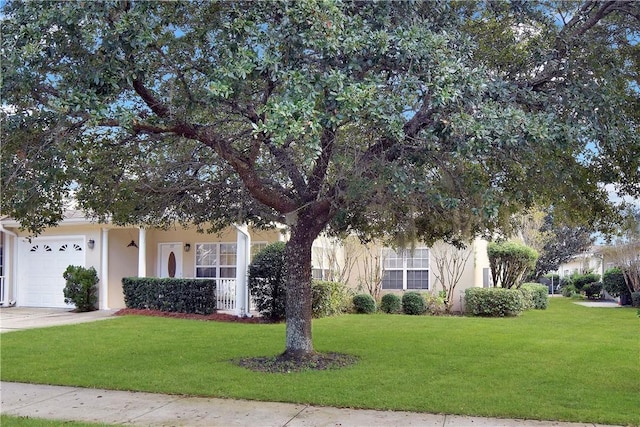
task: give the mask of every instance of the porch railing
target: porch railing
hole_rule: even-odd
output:
[[[236,307],[236,279],[216,279],[216,287],[217,309],[220,310],[234,310]]]

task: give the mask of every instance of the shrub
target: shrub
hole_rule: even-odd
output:
[[[153,278],[146,277],[131,277],[122,279],[125,303],[128,308],[147,309],[158,310],[168,312],[175,312],[201,314],[210,314],[216,311],[216,283],[214,279]]]
[[[640,292],[632,292],[631,295],[631,299],[632,307],[640,307]]]
[[[420,293],[416,292],[406,292],[402,297],[402,308],[404,313],[410,315],[417,315],[424,314],[427,308],[423,297]]]
[[[526,287],[524,287],[524,283],[518,290],[521,292],[522,296],[523,306],[523,310],[529,310],[534,308],[533,301],[533,292],[530,288]]]
[[[358,294],[353,297],[353,303],[356,313],[361,313],[365,314],[376,313],[376,302],[370,294],[366,294]]]
[[[400,297],[398,295],[389,293],[382,296],[380,306],[380,310],[386,313],[400,313],[402,306]]]
[[[571,283],[575,288],[579,292],[583,291],[583,288],[587,285],[591,283],[598,282],[600,278],[600,275],[592,273],[587,273],[585,274],[576,274],[572,275],[571,279]]]
[[[79,266],[69,265],[63,274],[63,278],[67,281],[63,290],[65,304],[75,304],[77,312],[84,312],[96,310],[96,305],[98,301],[98,291],[97,284],[99,281],[95,267],[86,268]]]
[[[522,294],[519,290],[500,288],[470,288],[465,291],[465,306],[466,312],[476,316],[500,317],[509,316],[518,316],[523,310],[523,298]]]
[[[440,315],[446,313],[447,309],[446,300],[446,291],[441,291],[436,294],[430,293],[423,294],[426,306],[426,310],[433,315]]]
[[[533,270],[539,255],[536,250],[520,243],[511,241],[505,242],[490,242],[487,247],[487,254],[489,259],[493,281],[496,286],[500,286],[506,288],[518,287],[522,279],[527,276],[528,272]]]
[[[530,283],[526,283],[521,286],[521,290],[530,291],[530,295],[531,299],[530,304],[531,308],[536,309],[544,309],[548,308],[548,287],[544,285],[540,284]]]
[[[602,280],[604,290],[614,297],[620,297],[621,301],[631,301],[631,296],[625,281],[623,272],[619,267],[615,267],[607,270],[604,274]]]
[[[594,283],[590,283],[583,286],[583,291],[585,292],[585,296],[589,299],[601,299],[603,286],[601,282],[592,282]]]
[[[565,297],[571,297],[575,294],[577,293],[576,288],[571,284],[566,284],[561,287],[562,296]]]
[[[312,315],[316,318],[331,316],[340,314],[346,311],[350,298],[350,292],[344,284],[338,282],[322,281],[312,281]]]
[[[269,245],[255,255],[253,260],[249,266],[248,277],[248,284],[250,293],[258,311],[264,317],[272,321],[279,321],[285,319],[286,290],[285,249],[285,243],[281,242],[276,242]]]

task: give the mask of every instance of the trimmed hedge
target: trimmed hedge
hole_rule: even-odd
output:
[[[344,284],[337,282],[312,280],[312,314],[314,318],[318,318],[338,315],[346,311],[351,299],[351,295],[348,288]]]
[[[370,314],[376,312],[376,303],[373,297],[369,294],[363,294],[358,294],[353,297],[353,305],[356,313],[365,314]]]
[[[411,291],[405,293],[402,297],[402,308],[404,313],[410,315],[420,315],[425,313],[427,309],[425,301],[422,295],[417,292]]]
[[[131,277],[122,279],[126,308],[161,310],[167,312],[175,312],[201,314],[210,314],[216,311],[216,284],[214,279],[188,279],[168,278]]]
[[[530,308],[537,309],[546,309],[548,306],[548,288],[546,285],[533,283],[524,283],[520,288],[521,291],[527,292],[530,299],[526,305]]]
[[[522,312],[525,306],[523,294],[517,289],[495,288],[470,288],[465,291],[465,308],[467,313],[477,316],[497,317],[516,316]]]
[[[640,307],[640,292],[632,292],[631,295],[631,299],[632,307]]]
[[[402,305],[400,297],[395,294],[389,293],[382,296],[380,306],[380,310],[385,313],[398,313],[401,311]]]

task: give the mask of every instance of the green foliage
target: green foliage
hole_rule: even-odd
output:
[[[591,300],[597,300],[602,298],[603,283],[599,282],[591,282],[583,286],[582,290],[587,298]]]
[[[631,295],[631,301],[632,307],[640,307],[640,292],[632,292]]]
[[[160,310],[160,311],[202,314],[210,314],[216,311],[216,282],[212,279],[157,278],[147,277],[131,277],[122,279],[125,303],[128,308]]]
[[[397,294],[387,293],[382,296],[380,304],[380,310],[385,313],[398,313],[401,311],[402,305],[400,297]]]
[[[450,309],[446,302],[447,291],[439,291],[437,294],[429,292],[422,294],[425,301],[427,311],[433,315],[441,315],[445,313]]]
[[[279,321],[286,318],[285,308],[286,300],[286,280],[285,243],[281,242],[274,242],[263,249],[255,255],[249,267],[248,274],[248,283],[250,294],[258,310],[262,316],[273,321]]]
[[[520,288],[524,295],[528,298],[531,300],[525,304],[534,309],[547,309],[548,305],[548,286],[535,283],[524,283]]]
[[[488,243],[487,252],[489,258],[494,285],[506,288],[519,287],[523,278],[534,268],[538,255],[534,249],[522,244],[516,242],[509,241],[501,243],[493,242]]]
[[[82,312],[92,311],[97,309],[96,305],[98,301],[98,290],[97,283],[100,282],[94,267],[87,268],[80,266],[69,265],[63,274],[63,278],[67,281],[63,290],[66,304],[75,304],[77,311]]]
[[[465,312],[477,316],[494,317],[517,316],[524,310],[524,298],[521,292],[516,289],[494,288],[468,288],[465,292]]]
[[[272,321],[280,321],[286,319],[286,312],[285,308],[286,300],[286,245],[282,242],[273,242],[255,255],[253,260],[249,267],[249,274],[248,283],[251,296],[255,303],[257,309],[262,316]],[[312,281],[312,315],[317,318],[336,315],[346,311],[350,302],[351,294],[344,284],[336,282],[320,281]]]
[[[1,59],[2,138],[0,206],[34,233],[60,221],[70,193],[90,216],[126,225],[172,226],[176,223],[195,224],[215,231],[233,223],[246,222],[266,227],[276,222],[289,224],[292,241],[307,251],[322,229],[338,234],[350,229],[367,238],[390,234],[420,238],[428,243],[440,238],[459,242],[469,235],[510,230],[512,214],[541,199],[575,222],[607,228],[616,217],[604,186],[613,182],[621,194],[639,195],[640,171],[637,87],[637,49],[630,39],[639,26],[633,8],[607,2],[581,5],[573,2],[531,3],[453,2],[341,2],[337,1],[255,2],[84,2],[81,8],[74,2],[7,1],[3,9]],[[311,278],[295,276],[310,269],[310,256],[286,273],[305,299],[289,299],[292,321],[308,327],[288,330],[308,336],[285,341],[310,347]],[[556,17],[572,16],[566,24]]]
[[[426,313],[427,307],[425,301],[421,293],[411,291],[403,294],[402,299],[402,309],[405,314],[412,315],[420,315]]]
[[[346,312],[348,307],[352,300],[352,296],[350,291],[343,283],[326,281],[318,281],[314,280],[312,283],[312,292],[313,296],[312,303],[312,312],[314,318],[319,318],[337,315]]]
[[[562,296],[565,297],[571,297],[578,293],[578,292],[573,284],[568,283],[564,285],[563,285],[561,289]]]
[[[365,314],[370,314],[376,312],[376,302],[370,294],[358,294],[353,297],[353,305],[356,313]]]
[[[575,273],[570,277],[570,282],[575,288],[578,292],[582,292],[585,286],[592,283],[598,282],[600,278],[600,275],[593,273],[589,273],[581,274]]]
[[[611,296],[616,297],[623,297],[623,295],[629,296],[625,299],[631,300],[629,290],[626,284],[623,272],[619,267],[615,267],[607,270],[604,274],[602,280],[603,285],[603,289],[608,292]]]

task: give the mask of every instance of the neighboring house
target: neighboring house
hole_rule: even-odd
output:
[[[95,268],[99,278],[99,309],[116,309],[125,307],[122,286],[122,277],[182,277],[213,278],[217,279],[218,309],[231,310],[240,316],[248,313],[250,305],[246,282],[246,273],[252,255],[272,242],[286,240],[287,236],[283,228],[267,230],[254,230],[242,225],[227,228],[218,234],[198,233],[195,228],[162,230],[153,228],[124,227],[93,222],[78,211],[69,211],[64,219],[57,227],[48,229],[36,237],[30,237],[27,232],[20,230],[19,223],[9,218],[0,219],[0,303],[5,306],[14,303],[19,306],[61,308],[70,306],[65,304],[63,294],[65,283],[62,275],[69,264]],[[371,245],[365,246],[348,240],[342,241],[322,236],[314,242],[312,253],[312,274],[315,279],[343,281],[356,289],[373,276],[384,293],[390,292],[399,293],[409,290],[437,292],[434,253],[431,249],[423,246],[398,253],[389,248]],[[461,310],[461,299],[467,287],[490,287],[489,264],[484,240],[476,239],[470,248],[472,252],[466,262],[454,299],[454,310]]]
[[[560,277],[562,279],[568,278],[575,274],[581,274],[592,273],[599,274],[601,278],[606,270],[607,270],[615,265],[611,262],[607,261],[605,256],[603,255],[602,246],[594,245],[586,252],[574,255],[570,260],[560,265],[559,266],[556,272]]]

